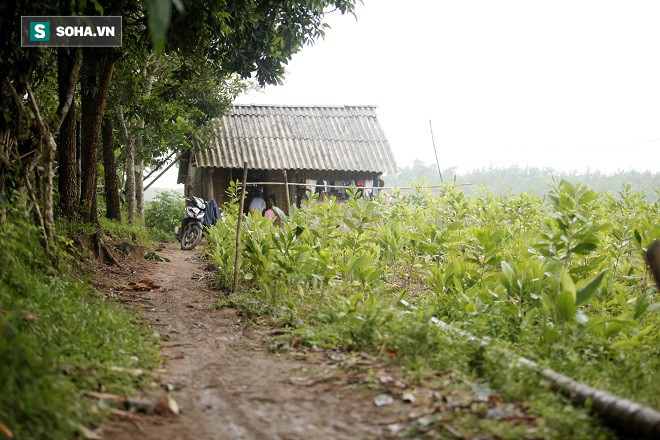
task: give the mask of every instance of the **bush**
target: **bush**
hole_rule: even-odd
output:
[[[0,378],[0,422],[9,428],[16,438],[73,438],[81,423],[86,423],[93,417],[80,397],[83,391],[102,389],[109,392],[126,393],[143,379],[133,377],[128,373],[113,372],[112,367],[151,369],[160,364],[152,334],[139,324],[137,315],[109,301],[90,289],[89,285],[67,275],[69,256],[60,250],[52,259],[48,257],[38,239],[39,233],[28,217],[15,212],[8,216],[12,221],[0,225],[0,242],[4,243],[0,257]]]
[[[180,193],[176,191],[162,191],[157,194],[154,200],[148,202],[145,211],[145,223],[155,234],[157,239],[164,240],[171,240],[174,228],[179,225],[182,212],[184,209],[184,202]]]
[[[293,333],[308,345],[365,351],[381,355],[390,351],[394,361],[419,374],[455,369],[468,378],[491,382],[506,395],[526,399],[522,404],[539,410],[538,426],[549,426],[542,438],[597,438],[600,428],[580,409],[580,418],[566,419],[561,398],[549,395],[544,387],[511,381],[510,356],[493,356],[504,347],[587,384],[654,407],[658,407],[660,359],[657,351],[660,320],[653,288],[642,257],[643,248],[660,236],[660,203],[646,201],[644,196],[625,187],[617,194],[600,194],[582,185],[560,181],[544,200],[524,193],[499,196],[483,191],[472,197],[453,184],[443,187],[438,196],[421,187],[414,193],[393,192],[388,199],[365,200],[355,194],[347,201],[309,202],[281,217],[282,227],[277,227],[257,216],[244,219],[241,277],[246,295],[231,297],[240,306],[267,304],[266,313],[278,309],[281,321],[298,326]],[[207,252],[219,268],[218,282],[226,288],[231,280],[234,242],[225,239],[228,224],[234,225],[239,212],[231,202],[222,223],[209,232]],[[427,322],[432,317],[491,341],[486,351],[456,331],[443,332]],[[416,315],[398,304],[403,297],[419,309]]]

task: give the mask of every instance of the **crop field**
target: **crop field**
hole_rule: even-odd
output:
[[[412,193],[394,192],[386,199],[366,200],[356,195],[346,203],[309,201],[286,216],[281,212],[279,228],[263,217],[248,217],[244,223],[241,277],[242,289],[233,299],[239,305],[261,304],[278,313],[279,319],[295,327],[294,333],[310,346],[386,354],[413,377],[425,378],[432,372],[458,371],[466,380],[487,384],[512,401],[523,401],[530,412],[542,416],[540,437],[595,437],[594,423],[586,410],[571,409],[566,401],[553,395],[541,379],[520,369],[509,353],[526,357],[595,388],[656,408],[660,407],[660,341],[657,290],[645,266],[643,250],[660,236],[660,203],[624,187],[616,194],[598,193],[582,185],[560,181],[544,199],[528,194],[495,196],[485,191],[467,197],[458,186],[445,186],[438,196],[421,187]],[[219,267],[219,284],[230,287],[233,275],[237,202],[225,205],[225,221],[210,230],[207,253]],[[432,317],[491,342],[485,347],[429,322]],[[566,411],[584,411],[580,417],[566,417]],[[414,311],[401,305],[402,298],[416,307]],[[607,430],[597,433],[607,438]]]

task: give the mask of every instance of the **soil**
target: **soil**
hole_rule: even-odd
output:
[[[181,415],[162,415],[120,414],[97,428],[96,433],[107,439],[293,439],[382,438],[388,436],[387,425],[399,420],[410,408],[396,396],[393,404],[376,407],[373,399],[383,391],[377,387],[370,389],[360,380],[350,380],[346,375],[346,357],[340,353],[317,351],[274,353],[268,348],[278,330],[256,326],[232,309],[218,309],[213,307],[225,293],[212,290],[202,264],[195,252],[179,250],[176,245],[171,244],[158,253],[168,258],[170,262],[153,262],[141,259],[124,262],[121,267],[109,266],[94,277],[93,284],[109,295],[121,295],[117,286],[132,282],[146,291],[131,292],[139,301],[125,297],[124,302],[131,307],[140,308],[146,322],[160,334],[166,366],[159,379],[162,384],[175,388],[170,394],[181,408]],[[166,391],[156,389],[144,391],[142,397],[153,399]],[[393,380],[391,376],[383,375],[382,383]],[[348,363],[359,364],[360,360],[353,359]]]

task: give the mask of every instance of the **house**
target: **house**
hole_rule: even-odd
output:
[[[248,182],[279,182],[302,183],[311,180],[333,182],[378,180],[382,174],[396,172],[397,168],[391,148],[379,123],[374,106],[294,106],[272,105],[234,105],[231,114],[221,117],[218,131],[212,144],[196,148],[182,156],[179,167],[178,183],[189,183],[190,194],[222,203],[228,200],[226,192],[231,181],[241,180],[244,161],[248,163]],[[285,185],[264,185],[259,189],[267,194],[274,194],[278,205],[287,212],[289,204],[298,203],[306,190],[304,186],[291,186],[289,203],[283,203],[286,199]]]

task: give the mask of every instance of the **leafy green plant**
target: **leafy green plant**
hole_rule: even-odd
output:
[[[624,188],[619,195],[600,194],[582,185],[561,181],[553,187],[545,200],[526,194],[496,196],[483,189],[471,197],[455,185],[446,185],[435,194],[422,187],[411,193],[393,192],[389,200],[363,200],[355,192],[347,202],[310,200],[287,216],[280,214],[281,228],[253,217],[245,220],[242,278],[250,293],[286,312],[289,324],[297,316],[305,323],[295,331],[310,344],[380,352],[390,347],[399,363],[416,372],[429,368],[468,368],[474,361],[469,341],[459,343],[433,326],[424,325],[421,316],[435,318],[495,342],[557,370],[620,395],[651,404],[658,405],[660,360],[657,350],[660,321],[654,300],[655,290],[646,273],[642,253],[646,245],[660,236],[660,205]],[[234,249],[233,241],[211,232],[209,254],[216,261],[226,261]],[[450,353],[457,362],[449,362],[427,351],[448,351],[447,344],[458,344]],[[501,364],[477,371],[499,382]],[[417,305],[418,313],[403,310],[396,304],[404,296]],[[232,266],[224,264],[219,278],[229,280]],[[622,377],[619,371],[635,371],[630,380]],[[225,220],[235,229],[234,213]],[[560,419],[548,416],[557,425]]]
[[[39,241],[39,232],[21,212],[13,212],[8,221],[0,225],[0,239],[4,245],[0,256],[0,377],[0,420],[12,431],[16,438],[73,438],[81,423],[94,417],[81,399],[81,392],[101,387],[109,392],[126,393],[144,380],[125,373],[114,372],[111,367],[150,369],[158,366],[160,362],[153,337],[145,327],[141,326],[136,315],[113,303],[91,290],[89,285],[69,276],[71,258],[60,249],[52,260]]]
[[[184,203],[181,193],[174,191],[160,191],[153,200],[147,202],[144,213],[146,226],[150,228],[154,233],[157,239],[162,240],[169,240],[173,239],[173,231],[176,226],[180,226],[181,216],[184,209]]]

